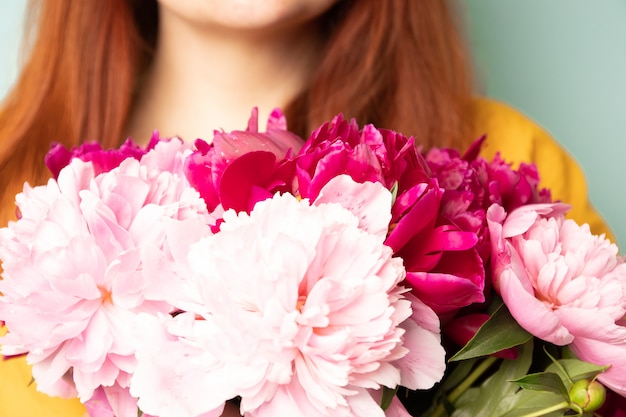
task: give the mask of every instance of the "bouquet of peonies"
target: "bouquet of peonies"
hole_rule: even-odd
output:
[[[193,145],[155,135],[144,150],[128,141],[117,150],[104,150],[92,143],[70,150],[55,145],[45,161],[55,177],[42,187],[26,186],[16,198],[19,219],[0,230],[0,256],[3,272],[0,284],[0,318],[9,331],[0,340],[4,357],[26,355],[39,390],[50,395],[81,398],[91,416],[220,417],[227,402],[235,403],[244,416],[360,417],[453,416],[625,416],[626,401],[626,265],[611,242],[566,218],[567,205],[551,201],[549,190],[541,190],[535,166],[512,167],[497,156],[492,162],[479,157],[480,139],[463,155],[452,149],[420,150],[412,137],[335,117],[304,141],[288,131],[281,112],[273,112],[264,133],[259,132],[255,111],[245,131],[216,132],[211,144],[198,139]]]

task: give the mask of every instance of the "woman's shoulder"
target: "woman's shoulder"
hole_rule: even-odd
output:
[[[474,135],[477,137],[485,135],[487,136],[483,150],[483,157],[492,158],[498,152],[507,160],[515,164],[522,162],[535,162],[539,152],[547,155],[552,153],[556,156],[565,156],[573,162],[571,158],[563,148],[538,124],[518,110],[501,102],[486,98],[478,98],[473,101],[472,111],[474,118]]]
[[[487,136],[481,154],[488,159],[492,159],[497,153],[505,160],[516,166],[522,163],[536,163],[543,184],[551,189],[556,198],[566,197],[563,192],[570,192],[573,185],[584,185],[585,181],[582,171],[572,156],[542,127],[521,112],[503,103],[494,100],[483,98],[479,98],[474,101],[473,113],[474,117],[474,137]]]
[[[35,416],[40,417],[80,417],[85,415],[85,409],[77,399],[67,400],[49,397],[37,391],[35,386],[32,382],[31,370],[23,356],[6,360],[0,360],[0,416],[23,417]],[[0,335],[5,334],[5,329],[0,326]]]
[[[601,217],[592,206],[588,199],[586,181],[583,171],[575,160],[545,129],[521,112],[503,103],[488,98],[476,98],[473,103],[472,113],[474,118],[474,138],[487,135],[481,154],[490,161],[497,153],[506,161],[516,166],[522,163],[532,163],[537,166],[542,186],[551,190],[553,198],[572,205],[570,216],[580,223],[588,223],[594,233],[604,233],[613,240],[612,233]]]

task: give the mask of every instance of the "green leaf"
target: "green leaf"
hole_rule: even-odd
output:
[[[557,359],[550,354],[544,344],[544,352],[549,358],[552,362],[553,368],[550,368],[551,370],[554,369],[558,376],[562,378],[562,380],[568,390],[573,383],[573,381],[565,369]]]
[[[559,365],[553,364],[549,365],[546,371],[556,373],[563,381],[567,388],[571,385],[571,381],[577,381],[583,379],[594,379],[601,373],[607,370],[610,366],[601,366],[593,364],[576,359],[561,359],[557,361]]]
[[[454,405],[458,407],[452,415],[454,417],[498,417],[511,409],[510,404],[513,400],[513,395],[521,389],[516,384],[509,381],[518,379],[526,375],[530,367],[532,360],[532,340],[519,347],[521,353],[516,360],[504,360],[497,371],[483,382],[478,390],[473,389],[471,393],[467,392],[466,395],[460,397]]]
[[[458,352],[449,361],[458,361],[492,354],[502,350],[523,344],[531,340],[533,336],[521,327],[512,316],[503,303],[492,315],[487,322],[482,325],[472,339]]]
[[[382,396],[380,405],[382,410],[385,411],[390,406],[392,401],[396,394],[398,389],[398,387],[392,389],[385,386],[383,386]]]
[[[451,390],[465,379],[470,373],[478,361],[480,359],[477,358],[473,359],[462,361],[455,363],[452,372],[446,375],[441,383],[440,388],[443,391],[449,391]]]
[[[507,411],[499,417],[523,417],[533,413],[552,408],[563,403],[563,398],[559,395],[551,392],[543,391],[522,390],[512,396],[508,411]],[[565,408],[540,415],[543,417],[560,417],[565,415],[569,408]]]
[[[561,378],[558,374],[551,372],[542,372],[527,375],[519,379],[511,381],[517,383],[521,388],[538,391],[546,391],[553,392],[560,395],[567,400],[568,396],[568,392]]]
[[[464,392],[454,404],[449,404],[452,406],[452,410],[449,409],[449,414],[452,415],[455,409],[463,410],[462,409],[471,407],[471,404],[474,402],[481,391],[480,387],[473,387]]]

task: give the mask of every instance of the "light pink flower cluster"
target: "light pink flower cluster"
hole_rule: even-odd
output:
[[[306,142],[287,130],[284,116],[278,111],[271,113],[266,132],[259,132],[255,110],[245,131],[216,132],[212,144],[198,139],[193,147],[178,140],[160,141],[155,135],[145,150],[128,141],[119,149],[105,150],[93,143],[70,150],[56,145],[46,160],[55,178],[45,186],[24,189],[16,198],[21,219],[0,230],[0,257],[4,271],[0,286],[0,318],[9,330],[0,340],[4,356],[26,354],[39,389],[51,395],[79,396],[92,417],[135,417],[139,411],[161,417],[220,417],[227,401],[237,398],[245,417],[293,416],[298,417],[409,417],[396,396],[386,411],[381,408],[382,388],[429,389],[444,376],[446,354],[440,340],[440,319],[446,322],[450,340],[463,345],[489,317],[478,304],[491,296],[489,284],[485,289],[485,264],[493,263],[494,286],[517,321],[535,336],[558,345],[568,345],[581,360],[611,367],[598,378],[616,393],[626,397],[626,264],[613,244],[564,218],[567,206],[550,203],[550,193],[540,189],[536,167],[522,164],[516,171],[498,157],[490,163],[479,157],[481,139],[464,155],[453,149],[433,149],[422,155],[411,137],[369,125],[362,128],[338,116],[315,131]],[[515,360],[515,349],[499,354]]]
[[[99,388],[110,394],[111,405],[119,416],[137,415],[136,403],[127,395],[122,395],[128,388],[136,364],[133,322],[139,313],[169,313],[172,308],[164,299],[162,288],[167,277],[175,274],[168,237],[168,230],[208,230],[206,206],[196,191],[190,187],[183,173],[183,162],[191,150],[178,140],[160,143],[140,159],[127,158],[117,167],[96,176],[92,163],[74,159],[60,171],[58,180],[50,180],[47,185],[33,188],[27,185],[16,199],[22,218],[0,230],[0,253],[4,271],[0,286],[0,314],[10,332],[0,339],[3,355],[27,354],[39,390],[51,395],[79,396],[83,402],[89,400]]]
[[[220,416],[225,401],[236,396],[241,397],[241,412],[247,416],[385,416],[370,390],[401,385],[414,389],[430,387],[443,376],[445,353],[439,341],[439,322],[434,312],[399,286],[405,275],[401,259],[392,257],[392,250],[384,244],[391,205],[391,194],[378,183],[357,184],[345,175],[332,180],[321,190],[319,200],[313,203],[285,194],[257,203],[251,213],[227,211],[219,233],[204,238],[190,249],[189,260],[195,289],[201,301],[194,309],[173,317],[144,317],[142,344],[138,350],[139,364],[133,376],[131,392],[138,397],[141,409],[165,417]],[[397,416],[407,415],[397,401],[392,407]],[[192,305],[196,300],[182,299],[181,304]]]
[[[622,395],[626,396],[626,301],[626,264],[623,258],[617,256],[618,248],[603,236],[592,235],[587,225],[579,226],[572,220],[566,220],[564,215],[569,207],[563,204],[537,204],[523,206],[507,214],[502,207],[495,205],[488,210],[488,219],[493,249],[494,284],[513,316],[521,326],[537,337],[558,345],[568,345],[581,360],[601,365],[610,365],[609,369],[597,377],[603,384]]]
[[[294,195],[296,158],[291,152],[300,146],[301,139],[285,130],[284,119],[273,113],[266,133],[258,133],[255,113],[246,132],[217,132],[214,143],[198,142],[195,150],[176,139],[152,144],[147,151],[128,142],[118,150],[103,150],[96,144],[69,150],[56,146],[47,161],[57,179],[42,187],[26,187],[17,199],[22,218],[0,232],[0,257],[4,263],[4,280],[0,282],[0,315],[10,331],[1,341],[4,355],[28,354],[39,389],[51,395],[79,396],[92,416],[134,417],[139,409],[156,416],[220,416],[226,400],[241,397],[242,414],[264,416],[287,412],[291,415],[382,416],[380,387],[430,388],[442,378],[445,366],[437,314],[399,285],[406,278],[403,263],[385,243],[392,214],[392,193],[376,182],[357,183],[348,176],[335,174],[319,187],[314,203]],[[385,415],[399,417],[409,416],[396,398]]]

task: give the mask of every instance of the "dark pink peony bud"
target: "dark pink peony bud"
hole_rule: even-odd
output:
[[[289,191],[294,175],[294,167],[290,160],[293,152],[297,152],[303,143],[302,139],[286,130],[285,116],[278,110],[273,111],[268,121],[267,131],[263,133],[258,132],[258,112],[254,108],[246,131],[215,132],[214,141],[210,144],[198,138],[195,143],[196,151],[187,158],[185,165],[185,174],[190,182],[198,191],[205,201],[210,212],[214,211],[220,204],[225,209],[234,209],[238,211],[249,211],[257,201],[264,200],[278,191]]]

